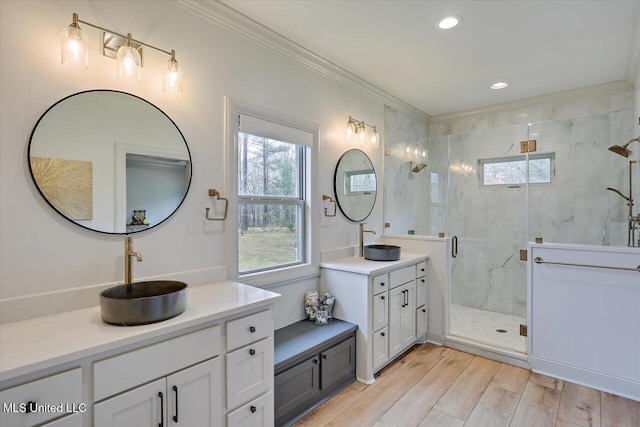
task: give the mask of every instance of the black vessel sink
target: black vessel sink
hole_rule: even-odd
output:
[[[365,259],[375,261],[397,261],[400,257],[401,247],[393,245],[375,244],[371,245],[364,246],[363,251],[363,255]]]

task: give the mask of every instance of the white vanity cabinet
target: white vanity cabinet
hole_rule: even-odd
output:
[[[35,404],[64,404],[66,411],[25,413],[19,409],[0,413],[0,426],[101,427],[105,426],[166,427],[208,427],[249,425],[254,426],[273,426],[273,363],[274,359],[272,305],[280,296],[275,293],[228,281],[191,289],[187,310],[179,316],[156,324],[127,327],[113,326],[94,321],[99,317],[99,308],[84,309],[17,323],[0,325],[0,402],[3,406],[31,402]],[[83,404],[87,411],[79,413],[72,411],[74,405]]]
[[[387,364],[415,343],[416,339],[426,333],[426,272],[428,255],[404,254],[399,261],[389,262],[368,261],[358,257],[348,258],[322,263],[320,293],[328,292],[336,296],[336,302],[333,313],[336,318],[358,324],[356,335],[356,376],[359,381],[369,383],[374,382],[374,373]],[[419,315],[424,310],[424,316]]]

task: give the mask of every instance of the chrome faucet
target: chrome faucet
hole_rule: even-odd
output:
[[[363,247],[364,233],[371,233],[375,235],[377,233],[373,230],[365,230],[363,226],[367,223],[360,223],[359,226],[359,257],[363,257]]]
[[[124,253],[125,269],[125,284],[129,284],[133,282],[132,276],[132,272],[131,257],[135,257],[138,262],[142,261],[142,255],[138,252],[133,251],[133,245],[132,238],[127,236],[125,239],[125,249]]]

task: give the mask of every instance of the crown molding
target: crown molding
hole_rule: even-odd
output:
[[[583,97],[587,97],[611,94],[631,90],[633,90],[633,86],[626,80],[620,80],[613,82],[607,83],[549,94],[502,103],[481,107],[474,109],[440,115],[431,117],[429,124],[432,125],[444,123],[449,121],[495,113],[507,110],[511,110],[536,106],[547,103],[561,101]]]
[[[428,123],[430,118],[428,114],[397,97],[383,90],[339,66],[316,54],[298,44],[224,4],[213,0],[204,1],[190,0],[174,0],[175,4],[198,16],[216,24],[235,34],[251,40],[276,52],[321,75],[375,99],[387,105],[403,112],[423,122]]]

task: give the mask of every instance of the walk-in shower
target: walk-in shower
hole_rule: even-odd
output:
[[[628,227],[627,234],[628,236],[627,245],[631,247],[640,246],[640,237],[636,238],[636,231],[640,226],[640,213],[633,215],[634,208],[633,189],[633,165],[639,163],[635,160],[629,160],[629,196],[624,195],[620,190],[610,187],[606,189],[617,194],[627,202],[628,210]],[[639,142],[640,138],[632,139],[622,146],[616,145],[609,147],[609,150],[626,158],[628,158],[632,152],[626,147],[633,142]]]

